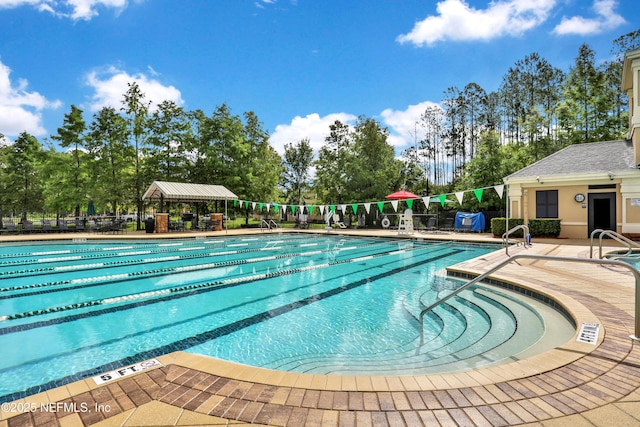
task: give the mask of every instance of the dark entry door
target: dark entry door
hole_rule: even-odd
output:
[[[590,237],[593,230],[598,229],[611,230],[616,231],[616,193],[590,193],[588,196],[588,232]]]

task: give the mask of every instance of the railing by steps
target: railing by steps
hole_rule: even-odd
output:
[[[579,258],[531,254],[516,254],[506,259],[468,282],[453,292],[444,297],[422,310],[419,317],[420,323],[420,345],[424,345],[424,316],[436,307],[446,301],[455,296],[472,285],[478,283],[505,266],[520,259],[526,259],[556,261],[564,262],[585,263],[600,265],[613,265],[625,268],[631,271],[635,278],[636,299],[635,304],[635,322],[634,335],[630,335],[630,339],[640,341],[640,289],[637,288],[640,281],[640,272],[634,267],[626,262],[615,260],[605,259]]]

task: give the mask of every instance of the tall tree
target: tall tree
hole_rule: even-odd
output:
[[[133,148],[128,142],[128,129],[126,120],[111,107],[105,107],[95,114],[92,122],[89,127],[87,146],[92,159],[91,169],[93,174],[93,183],[92,190],[95,194],[94,198],[98,204],[104,208],[110,208],[110,212],[117,213],[124,201],[128,200],[134,181],[133,177],[134,173],[131,162],[134,152]]]
[[[263,125],[256,114],[252,111],[243,113],[245,121],[243,134],[245,143],[248,145],[248,155],[245,161],[245,179],[249,182],[245,192],[245,197],[254,200],[258,200],[271,201],[275,199],[282,169],[282,161],[279,155],[269,144],[269,137],[268,132],[263,129]]]
[[[595,64],[595,53],[588,45],[584,44],[580,47],[574,65],[569,72],[564,86],[563,99],[559,114],[559,123],[562,131],[562,135],[567,144],[608,140],[615,139],[609,130],[610,116],[615,108],[611,101],[611,97],[607,96],[606,76]]]
[[[64,116],[63,126],[58,129],[57,135],[53,135],[52,139],[58,141],[63,148],[72,148],[69,153],[70,158],[73,162],[73,168],[66,168],[71,175],[71,182],[72,186],[64,189],[68,197],[70,197],[75,207],[75,216],[80,217],[80,207],[86,200],[88,181],[88,176],[85,161],[86,157],[85,148],[85,138],[86,124],[82,116],[83,111],[74,105],[71,105],[71,111]],[[65,161],[65,156],[56,160]],[[63,165],[58,164],[58,169],[63,168]]]
[[[305,138],[295,144],[291,143],[285,144],[285,149],[283,162],[284,170],[282,179],[283,185],[287,194],[287,201],[291,203],[302,204],[302,194],[309,188],[309,172],[313,159],[313,151],[311,147],[309,139]]]
[[[142,193],[142,189],[145,184],[151,184],[143,179],[141,168],[141,154],[144,149],[148,125],[148,116],[150,101],[145,101],[145,96],[142,92],[137,82],[127,83],[128,89],[124,95],[123,103],[124,105],[122,109],[127,116],[129,125],[129,133],[133,138],[133,144],[135,152],[135,163],[134,180],[135,184],[134,193],[134,198],[137,211],[136,229],[140,231],[141,225],[141,213],[143,209]]]
[[[346,166],[350,161],[353,154],[352,147],[351,133],[348,125],[337,120],[329,126],[329,135],[325,138],[325,142],[319,151],[317,160],[315,162],[316,170],[316,174],[314,182],[314,187],[322,200],[328,203],[342,202],[342,193],[346,186],[347,180],[347,175]]]
[[[36,138],[26,132],[22,132],[11,146],[7,147],[7,152],[4,160],[6,165],[5,187],[4,190],[7,191],[7,196],[8,207],[12,210],[22,212],[22,218],[25,219],[27,212],[36,212],[41,210],[43,206],[42,189],[42,183],[39,174],[39,168],[42,163],[43,152],[40,144]]]
[[[360,116],[355,124],[353,132],[353,154],[345,171],[348,177],[346,184],[347,195],[349,200],[382,200],[390,192],[400,188],[402,184],[401,172],[403,165],[401,161],[395,158],[395,151],[388,140],[389,133],[387,129],[383,127],[374,119]]]
[[[187,174],[186,169],[185,148],[191,139],[191,128],[188,116],[182,107],[178,106],[174,101],[163,101],[152,114],[148,121],[149,133],[146,142],[147,147],[145,151],[145,173],[147,177],[147,184],[154,180],[159,179],[171,181],[184,181]]]

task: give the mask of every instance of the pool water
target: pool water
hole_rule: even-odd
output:
[[[444,267],[494,251],[495,247],[419,241],[315,235],[289,235],[272,234],[248,237],[208,238],[172,240],[56,242],[0,246],[0,401],[8,401],[178,350],[202,354],[251,365],[291,371],[333,374],[413,374],[471,369],[507,358],[534,345],[544,333],[545,321],[532,307],[504,293],[475,289],[436,310],[425,319],[425,346],[419,346],[420,327],[417,318],[420,310],[461,283],[441,276]],[[529,320],[518,324],[519,315]]]

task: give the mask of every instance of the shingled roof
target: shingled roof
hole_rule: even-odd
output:
[[[571,145],[506,177],[510,178],[526,178],[540,176],[552,176],[605,172],[617,172],[636,169],[632,142],[627,140],[612,141],[577,144]]]

